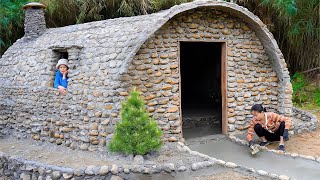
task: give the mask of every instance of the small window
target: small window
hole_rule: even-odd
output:
[[[54,55],[51,66],[51,72],[52,72],[50,76],[51,76],[48,84],[51,87],[55,86],[54,85],[54,81],[57,69],[56,70],[56,66],[59,60],[62,59],[68,59],[69,55],[67,51],[67,49],[56,49],[58,50],[53,50]]]

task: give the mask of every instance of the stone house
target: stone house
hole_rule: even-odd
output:
[[[112,19],[57,28],[46,28],[44,13],[45,6],[37,3],[30,3],[25,6],[25,35],[11,46],[0,59],[0,122],[3,132],[19,137],[26,137],[67,146],[73,149],[90,150],[104,150],[105,143],[111,138],[116,122],[120,120],[121,101],[125,99],[132,87],[137,87],[142,93],[148,110],[164,132],[163,140],[172,141],[184,140],[184,125],[188,134],[200,134],[203,129],[199,129],[201,122],[190,124],[192,115],[199,113],[202,118],[207,114],[211,117],[204,120],[214,120],[212,132],[234,135],[246,131],[251,118],[249,110],[254,103],[262,103],[270,110],[292,117],[292,89],[289,73],[283,56],[273,36],[259,18],[245,8],[229,2],[209,0],[210,1],[196,1],[184,4],[153,14]],[[70,64],[68,92],[66,96],[58,95],[56,90],[51,87],[55,73],[55,65],[60,57],[67,58]],[[199,126],[194,129],[190,126]]]

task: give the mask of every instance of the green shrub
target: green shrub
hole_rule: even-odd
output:
[[[112,140],[108,145],[109,149],[113,152],[121,152],[127,154],[138,154],[142,155],[152,151],[160,149],[162,144],[161,140],[162,132],[158,126],[154,119],[150,118],[149,113],[148,114],[143,100],[140,96],[140,91],[133,90],[130,94],[126,101],[122,103],[121,116],[122,120],[116,124],[115,132],[114,136]]]
[[[320,106],[320,88],[319,88],[315,91],[314,96],[315,103],[319,106]]]
[[[296,73],[292,76],[291,81],[293,89],[293,102],[299,104],[306,102],[308,100],[308,96],[305,87],[306,89],[307,82],[306,77],[304,75],[297,73]]]

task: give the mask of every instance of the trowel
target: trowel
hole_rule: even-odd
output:
[[[251,155],[252,154],[253,155],[257,154],[260,150],[257,145],[253,145],[249,147],[252,149]]]

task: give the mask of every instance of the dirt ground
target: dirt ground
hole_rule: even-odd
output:
[[[49,164],[61,166],[74,168],[78,168],[91,165],[101,166],[106,165],[111,166],[113,163],[125,165],[126,164],[131,164],[133,160],[133,156],[122,156],[124,155],[110,153],[106,151],[100,152],[93,152],[76,150],[72,150],[64,146],[59,146],[52,144],[37,142],[27,139],[23,139],[19,140],[14,138],[6,137],[8,138],[0,138],[0,151],[10,155],[19,156],[29,160],[33,160]],[[179,167],[182,165],[187,166],[191,166],[192,163],[196,162],[200,162],[204,160],[202,157],[193,156],[186,152],[182,152],[178,151],[174,143],[168,143],[163,145],[159,152],[155,152],[144,156],[145,160],[145,164],[152,164],[159,165],[167,163],[173,163]]]
[[[216,174],[213,176],[205,176],[197,177],[196,180],[256,180],[256,177],[250,176],[248,176],[242,175],[236,172],[226,172],[224,173]]]
[[[295,153],[312,156],[316,156],[320,157],[320,127],[318,127],[316,131],[304,133],[299,135],[289,136],[289,141],[285,143],[286,147],[286,152]],[[317,109],[310,112],[317,116],[319,122],[320,120],[320,109]],[[268,148],[273,149],[277,149],[278,147],[278,142],[274,142],[268,146]]]

